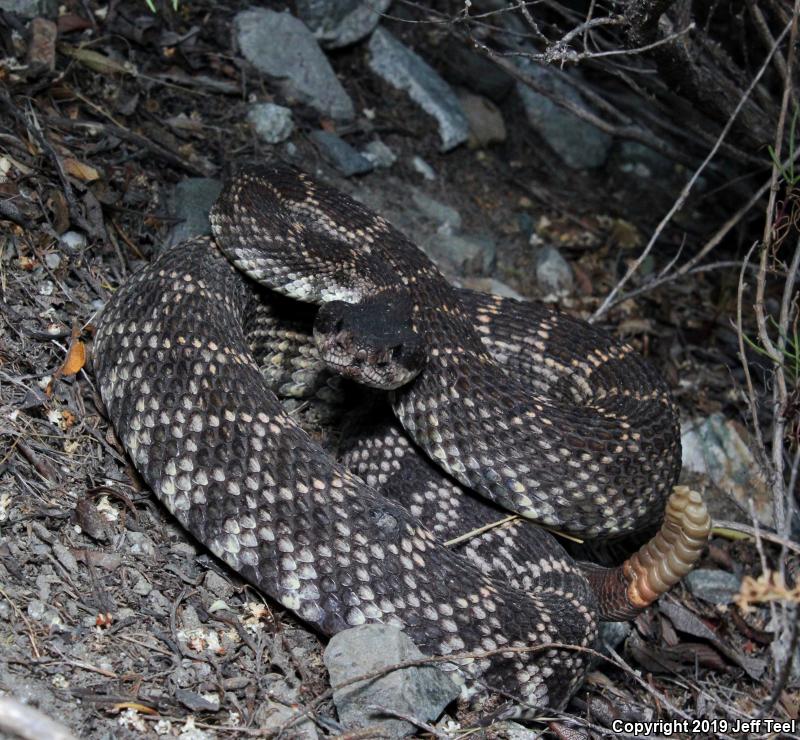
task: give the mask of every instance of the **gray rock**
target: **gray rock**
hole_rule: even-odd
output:
[[[353,44],[371,33],[380,20],[380,14],[385,12],[391,4],[392,0],[296,0],[295,5],[297,14],[313,32],[320,44],[326,48],[337,48]]]
[[[421,213],[440,227],[445,227],[442,231],[449,232],[458,230],[461,226],[462,219],[460,213],[455,209],[432,198],[424,192],[416,188],[412,188],[411,191],[412,200]]]
[[[577,169],[601,167],[606,161],[613,140],[609,135],[555,104],[548,98],[518,81],[517,90],[524,105],[527,118],[532,127],[537,131],[567,166]],[[545,66],[529,63],[525,60],[519,64],[526,73],[534,77],[543,85],[563,98],[585,105],[579,93],[570,85]]]
[[[505,721],[494,725],[492,729],[497,731],[497,737],[501,737],[505,740],[538,740],[541,736],[541,732],[529,729],[518,723],[513,721]]]
[[[700,568],[693,571],[684,577],[684,583],[693,595],[705,601],[715,604],[730,604],[739,592],[741,583],[741,578],[729,572],[713,569]]]
[[[59,542],[53,543],[53,553],[61,564],[70,574],[75,575],[78,573],[79,567],[75,556],[63,545]]]
[[[180,541],[170,545],[170,553],[177,559],[181,559],[187,562],[192,562],[197,557],[198,553],[197,547],[195,545],[192,541]]]
[[[514,87],[514,79],[507,73],[485,57],[471,49],[461,41],[450,39],[445,43],[439,56],[442,73],[447,80],[453,84],[467,88],[480,95],[486,96],[495,102],[499,102],[505,98]]]
[[[608,654],[609,649],[616,650],[619,646],[632,632],[632,627],[630,623],[626,622],[600,622],[599,626],[598,645],[598,649],[601,653]]]
[[[421,174],[426,180],[432,181],[436,179],[436,175],[432,167],[423,159],[416,154],[412,159],[411,163],[414,170]]]
[[[483,148],[495,143],[499,143],[506,140],[506,129],[503,117],[499,109],[488,98],[462,90],[457,95],[468,120],[470,132],[468,142],[469,148]]]
[[[278,82],[285,94],[309,105],[322,114],[338,120],[352,119],[355,114],[353,104],[307,26],[300,20],[285,12],[281,13],[262,8],[251,8],[235,15],[234,25],[239,46],[245,58],[259,70]]]
[[[33,18],[41,16],[52,17],[56,17],[58,10],[58,3],[54,0],[0,0],[0,10],[16,14],[24,18]]]
[[[133,592],[144,597],[148,596],[153,589],[153,588],[149,581],[139,572],[136,582],[132,588]]]
[[[675,174],[674,163],[646,145],[633,141],[623,141],[620,145],[619,151],[620,169],[624,172],[631,172],[643,178],[648,178],[653,176],[668,177]]]
[[[83,233],[74,231],[66,231],[59,238],[59,244],[69,252],[75,252],[80,250],[86,246],[87,242],[86,236]]]
[[[681,427],[682,464],[685,471],[704,474],[722,491],[735,501],[745,514],[745,521],[749,522],[750,507],[761,524],[769,527],[773,526],[773,500],[770,488],[764,477],[747,441],[743,437],[738,424],[717,413],[705,418],[694,419],[683,423]],[[716,514],[712,508],[712,517]],[[711,498],[709,504],[715,503]]]
[[[129,545],[129,550],[132,555],[142,555],[146,557],[154,557],[156,552],[156,548],[152,539],[145,532],[127,531],[126,538]]]
[[[220,708],[219,696],[213,695],[202,696],[196,692],[185,689],[175,689],[175,698],[191,711],[196,712],[217,712]]]
[[[61,263],[61,255],[56,252],[51,252],[46,254],[44,260],[47,267],[51,270],[57,270]]]
[[[190,604],[184,604],[181,614],[181,627],[185,630],[193,630],[201,627],[201,622],[195,608]]]
[[[150,608],[155,610],[158,613],[169,614],[173,604],[173,602],[158,589],[152,589],[146,598]]]
[[[234,589],[232,584],[227,580],[211,569],[206,573],[204,581],[206,587],[215,595],[224,599],[230,597],[233,593]]]
[[[530,239],[534,231],[534,223],[532,217],[527,212],[520,212],[516,218],[517,225],[521,233],[526,239]]]
[[[33,599],[28,603],[27,610],[28,616],[36,621],[38,621],[49,627],[54,627],[61,624],[61,618],[56,611],[37,599]],[[94,616],[91,620],[94,621]]]
[[[258,103],[251,107],[247,115],[248,120],[257,134],[265,143],[274,144],[282,142],[290,136],[294,128],[291,109],[271,103]]]
[[[323,157],[346,177],[367,173],[373,169],[373,163],[337,135],[326,131],[317,130],[310,133],[310,138],[318,147]]]
[[[444,80],[419,56],[400,42],[385,29],[379,27],[372,35],[368,46],[370,54],[369,65],[372,70],[390,84],[399,89],[407,91],[411,98],[438,121],[442,151],[447,151],[466,141],[469,133],[469,125],[457,97]]]
[[[295,719],[283,733],[285,737],[300,740],[317,740],[318,733],[314,724],[304,710],[301,698],[296,690],[288,685],[283,677],[278,674],[272,673],[264,676],[264,684],[268,689],[268,698],[264,701],[259,702],[254,718],[255,726],[265,728],[277,728]]]
[[[362,153],[365,158],[372,162],[375,167],[383,169],[387,169],[393,165],[397,160],[396,156],[390,148],[380,140],[376,139],[368,143],[365,149]]]
[[[180,182],[175,188],[171,201],[171,211],[176,218],[181,220],[173,226],[167,242],[171,246],[196,236],[207,235],[211,233],[211,227],[209,219],[209,212],[221,189],[222,185],[220,181],[208,178],[190,178]]]
[[[341,722],[349,728],[379,725],[380,737],[401,737],[413,733],[417,728],[405,720],[392,719],[371,710],[369,706],[377,706],[407,714],[423,721],[435,720],[449,703],[458,697],[459,689],[451,678],[433,666],[419,666],[396,670],[370,681],[362,681],[334,691],[333,697]],[[331,640],[324,654],[324,662],[329,672],[333,688],[356,677],[399,663],[424,657],[410,638],[397,628],[387,625],[374,624],[361,626],[338,633]]]
[[[492,270],[496,259],[496,245],[490,238],[486,237],[439,233],[423,239],[420,245],[424,252],[446,272],[459,277],[467,276],[484,275]]]
[[[52,576],[48,576],[41,574],[36,577],[35,582],[38,589],[38,596],[41,601],[46,603],[50,600],[51,584],[58,581]]]
[[[571,267],[555,246],[545,245],[537,251],[535,259],[535,266],[537,282],[542,290],[547,295],[554,295],[561,296],[571,294],[574,284],[574,275]]]
[[[37,621],[39,621],[43,619],[45,612],[45,604],[41,601],[37,599],[32,599],[28,602],[27,611],[29,617]]]

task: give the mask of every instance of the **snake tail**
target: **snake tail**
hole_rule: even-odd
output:
[[[590,563],[580,563],[597,597],[600,619],[606,621],[631,620],[690,572],[699,559],[706,545],[711,529],[711,519],[701,495],[685,486],[675,486],[667,502],[664,520],[657,534],[617,568],[606,568]]]

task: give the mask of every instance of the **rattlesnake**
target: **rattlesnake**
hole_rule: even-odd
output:
[[[579,321],[541,307],[453,289],[429,260],[381,217],[289,166],[272,165],[242,170],[231,179],[212,210],[213,238],[199,238],[169,249],[118,290],[98,320],[94,365],[104,403],[127,452],[156,495],[191,533],[244,577],[326,635],[367,622],[387,622],[405,629],[425,653],[455,656],[451,664],[474,685],[498,689],[529,709],[561,706],[584,676],[588,657],[578,649],[594,643],[597,616],[622,617],[644,607],[686,571],[698,556],[708,532],[708,518],[698,496],[681,490],[656,542],[618,569],[607,570],[574,563],[537,527],[517,523],[483,537],[511,554],[491,564],[476,543],[466,555],[447,549],[413,513],[414,500],[398,503],[373,490],[410,444],[386,430],[355,448],[349,459],[353,471],[337,463],[295,423],[267,387],[247,340],[270,312],[270,296],[253,279],[294,299],[325,304],[317,318],[320,355],[340,372],[347,353],[343,338],[363,339],[375,351],[353,350],[350,357],[363,380],[375,363],[390,364],[391,403],[407,434],[454,480],[445,495],[458,495],[455,480],[529,519],[593,538],[638,529],[660,520],[681,461],[675,409],[663,381],[628,347]],[[516,568],[507,583],[498,568]],[[416,482],[409,463],[406,485]]]

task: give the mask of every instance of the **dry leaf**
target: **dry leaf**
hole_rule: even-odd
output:
[[[131,62],[123,63],[115,60],[100,53],[87,48],[73,47],[62,43],[58,48],[60,52],[70,56],[80,63],[98,73],[111,75],[116,74],[128,75],[129,74],[135,76],[138,72]]]
[[[60,425],[65,432],[74,426],[77,420],[77,418],[71,411],[67,410],[63,410],[61,413],[61,420]]]
[[[75,339],[71,343],[64,363],[61,368],[60,374],[66,376],[77,374],[84,366],[86,361],[86,351],[85,344],[79,339]]]
[[[66,171],[71,175],[83,181],[90,182],[99,179],[100,175],[98,171],[93,167],[87,164],[81,162],[75,158],[67,157],[63,161]]]
[[[751,609],[753,604],[758,604],[777,601],[782,601],[800,603],[800,585],[790,589],[785,583],[780,573],[772,571],[763,572],[756,580],[750,576],[745,576],[740,587],[740,593],[733,599],[743,612],[748,613]]]

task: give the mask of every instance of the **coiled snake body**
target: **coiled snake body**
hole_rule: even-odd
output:
[[[446,548],[417,515],[425,498],[457,499],[455,482],[431,484],[402,436],[385,429],[355,445],[347,457],[353,471],[333,461],[289,416],[266,385],[249,344],[257,324],[270,312],[268,295],[251,278],[298,300],[377,306],[384,324],[395,313],[404,337],[420,338],[425,365],[417,377],[392,392],[392,406],[406,431],[450,476],[506,507],[536,521],[591,536],[623,532],[658,521],[677,474],[680,459],[675,410],[659,377],[629,349],[582,323],[542,308],[457,290],[448,285],[425,256],[381,218],[295,169],[278,165],[242,171],[231,180],[212,211],[213,236],[177,245],[130,279],[106,306],[97,327],[94,365],[103,401],[127,452],[156,495],[193,535],[243,576],[326,635],[366,622],[383,621],[401,626],[426,653],[448,655],[481,650],[481,655],[452,661],[475,684],[503,690],[528,707],[560,707],[582,678],[587,660],[581,652],[554,645],[592,645],[599,608],[609,616],[641,608],[659,592],[637,601],[650,561],[666,543],[677,543],[677,560],[688,568],[703,545],[708,523],[697,497],[684,496],[666,538],[636,561],[609,572],[577,565],[541,529],[518,522],[480,537],[462,553]],[[386,483],[410,491],[400,504],[372,488]],[[683,571],[673,568],[662,576],[669,586]]]

